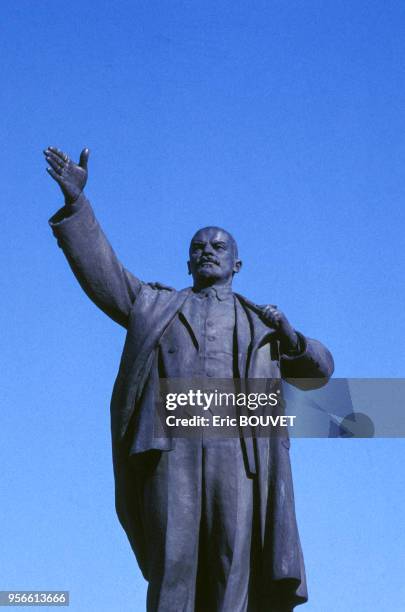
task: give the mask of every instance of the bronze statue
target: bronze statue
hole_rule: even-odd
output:
[[[288,438],[238,438],[214,439],[207,437],[168,439],[154,437],[155,400],[160,378],[276,378],[328,380],[333,371],[333,358],[321,343],[296,331],[282,312],[274,306],[258,307],[232,290],[232,278],[241,268],[236,242],[229,233],[218,227],[207,227],[198,231],[191,240],[188,265],[194,286],[178,291],[160,284],[142,282],[122,266],[103,233],[83,192],[87,181],[88,149],[83,149],[78,165],[57,148],[49,147],[44,153],[49,166],[48,171],[62,189],[66,204],[50,219],[50,225],[74,273],[85,292],[111,318],[126,328],[127,336],[111,403],[111,422],[117,513],[148,584],[147,610],[151,612],[287,612],[307,600],[305,572],[295,516]]]

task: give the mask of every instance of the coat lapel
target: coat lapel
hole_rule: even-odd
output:
[[[235,303],[235,311],[236,331],[239,375],[242,379],[246,376],[247,372],[248,354],[250,350],[252,336],[250,323],[246,313],[237,294],[234,295],[236,296]]]
[[[237,298],[237,319],[238,349],[240,362],[239,367],[240,375],[254,378],[254,373],[251,372],[252,357],[259,347],[276,336],[277,332],[275,329],[265,324],[257,313],[257,306],[239,294],[235,294]]]
[[[180,307],[179,315],[188,329],[197,348],[199,347],[200,341],[199,335],[197,330],[195,327],[196,315],[198,315],[198,311],[196,311],[195,304],[193,304],[192,296],[192,292],[190,290],[186,299],[183,303],[181,309]]]

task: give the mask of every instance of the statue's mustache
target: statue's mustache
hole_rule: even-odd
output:
[[[219,265],[219,261],[215,258],[208,257],[204,257],[199,260],[199,265],[202,265],[206,263],[211,263],[217,265]]]

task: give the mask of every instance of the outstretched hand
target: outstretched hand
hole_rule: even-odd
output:
[[[87,182],[88,174],[87,167],[89,155],[89,149],[86,148],[81,151],[79,165],[72,161],[65,153],[54,147],[48,147],[44,152],[46,160],[49,165],[47,171],[59,185],[64,195],[67,204],[72,204],[81,194]]]

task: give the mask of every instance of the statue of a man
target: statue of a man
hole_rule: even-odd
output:
[[[179,291],[154,283],[143,283],[122,266],[103,233],[83,192],[87,179],[88,149],[83,150],[77,165],[58,149],[50,146],[45,152],[49,173],[60,186],[65,198],[65,205],[50,219],[50,225],[74,273],[85,292],[111,318],[126,328],[127,336],[111,402],[111,423],[117,512],[148,585],[147,610],[151,612],[287,612],[307,600],[305,573],[295,516],[288,438],[213,438],[207,437],[167,439],[154,437],[155,407],[160,378],[298,378],[328,380],[333,371],[333,360],[328,350],[318,341],[308,338],[293,328],[284,314],[275,306],[259,307],[232,291],[232,278],[241,268],[236,242],[229,233],[218,227],[200,228],[190,242],[188,268],[193,280],[193,287]]]

